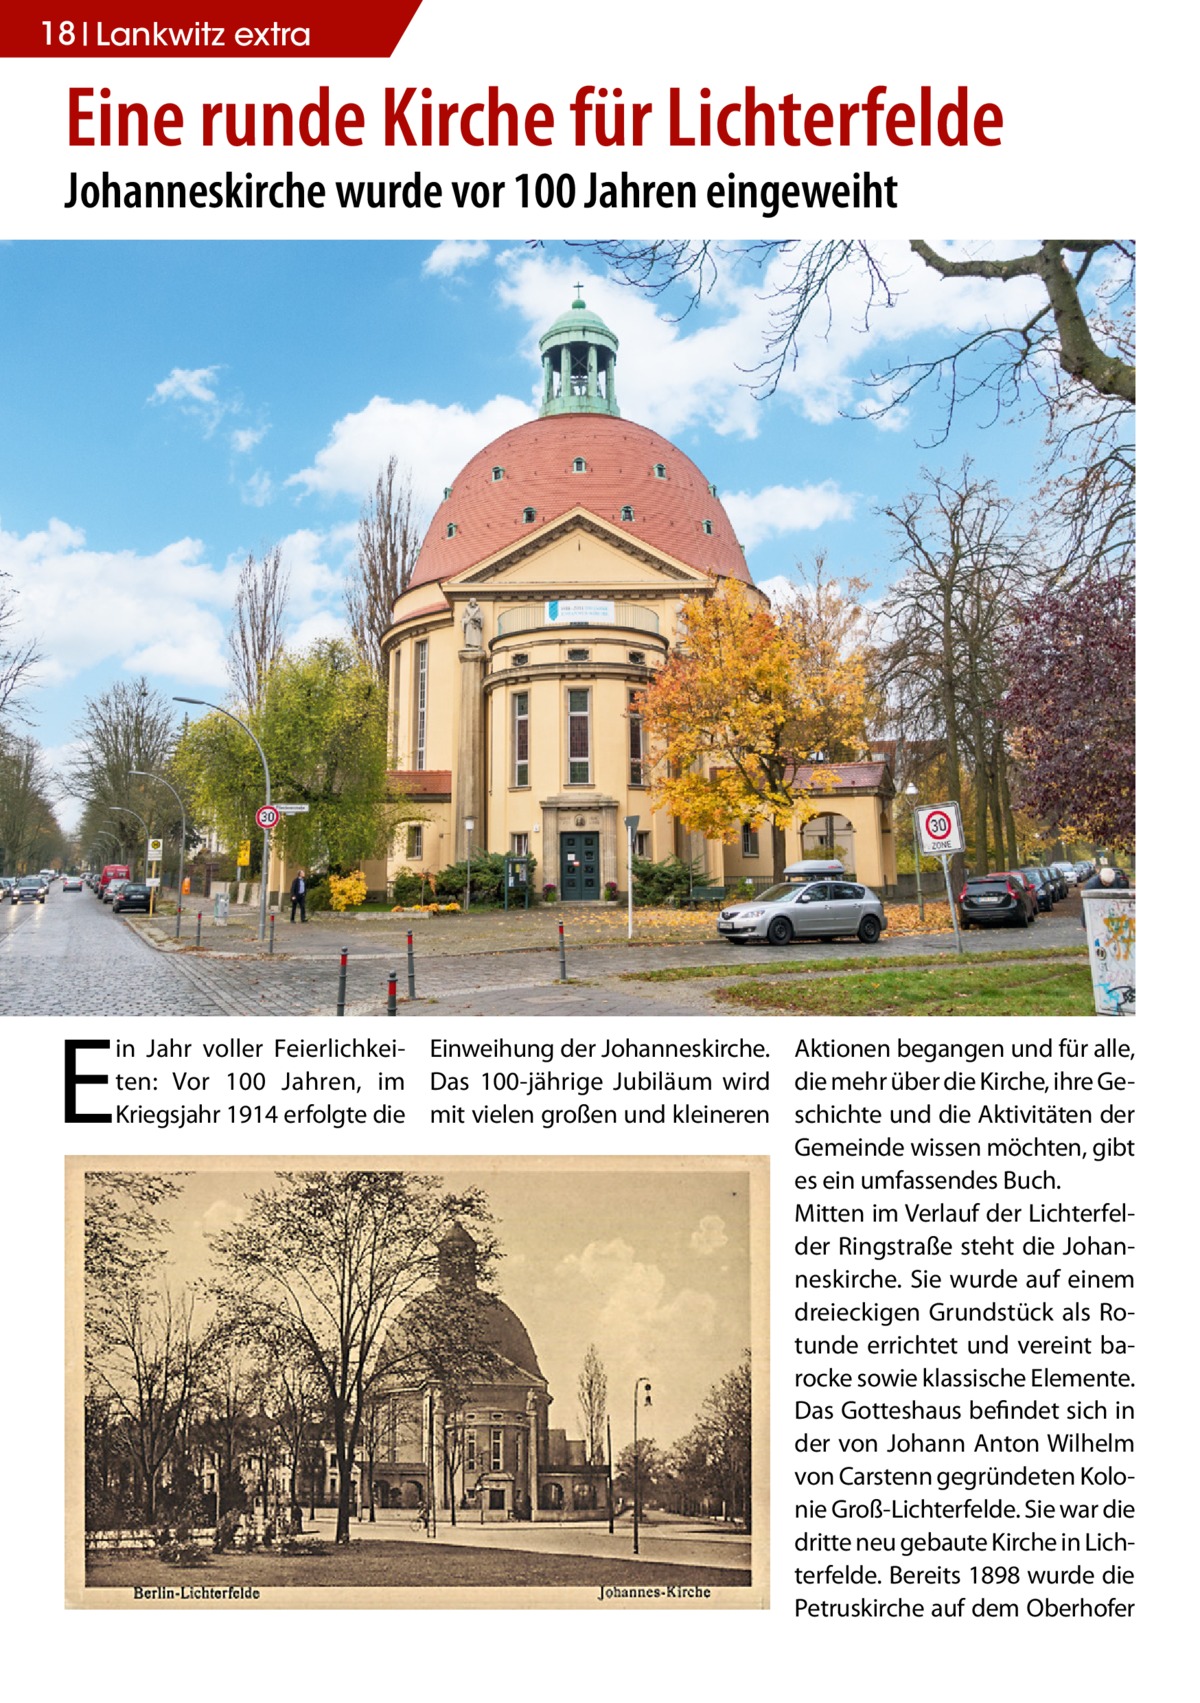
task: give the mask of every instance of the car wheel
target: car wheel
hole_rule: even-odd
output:
[[[766,935],[768,942],[774,945],[785,945],[790,943],[794,937],[791,925],[786,917],[774,917],[768,925]]]
[[[1018,926],[1024,929],[1028,928],[1030,919],[1026,912],[1022,908],[1018,920]]]
[[[857,930],[857,938],[865,944],[873,944],[879,939],[881,932],[881,926],[878,918],[871,914],[862,918]]]

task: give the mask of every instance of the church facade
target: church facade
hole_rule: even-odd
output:
[[[360,1495],[381,1510],[435,1508],[483,1523],[516,1519],[608,1518],[609,1468],[587,1462],[584,1443],[549,1423],[553,1398],[525,1325],[501,1299],[489,1296],[481,1302],[478,1367],[451,1383],[445,1375],[413,1373],[414,1356],[402,1315],[383,1346],[384,1372],[372,1394],[371,1430],[365,1446],[360,1446]],[[455,1224],[439,1246],[439,1285],[453,1302],[461,1294],[464,1311],[475,1309],[476,1243],[463,1226]]]
[[[707,842],[652,805],[650,764],[636,699],[680,639],[687,599],[711,596],[723,578],[733,578],[760,597],[715,484],[667,438],[622,418],[616,393],[617,337],[579,297],[540,339],[543,373],[541,414],[486,445],[447,486],[383,643],[389,682],[389,747],[394,782],[419,808],[422,817],[402,830],[388,869],[436,870],[476,850],[534,856],[539,886],[552,885],[563,902],[592,902],[629,883],[627,817],[638,817],[633,854],[658,861],[673,854],[694,860],[708,882],[724,883],[771,874],[770,829],[749,824],[734,843]],[[890,815],[891,784],[885,763],[863,764],[827,798],[813,799],[817,822],[789,831],[789,858],[808,855],[814,843],[840,846],[859,879],[880,885],[896,879]]]

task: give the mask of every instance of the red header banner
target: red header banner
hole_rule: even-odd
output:
[[[370,6],[347,6],[343,0],[284,0],[278,5],[228,0],[123,0],[119,6],[108,0],[93,5],[87,0],[64,12],[58,0],[12,0],[0,10],[0,58],[152,58],[175,59],[238,58],[390,58],[422,1],[396,0]]]

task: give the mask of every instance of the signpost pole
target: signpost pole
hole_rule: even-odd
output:
[[[955,935],[957,953],[962,954],[964,950],[963,942],[952,891],[949,864],[949,854],[942,853],[941,860],[948,902]]]

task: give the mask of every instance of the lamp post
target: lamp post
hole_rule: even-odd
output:
[[[247,724],[231,712],[208,701],[176,695],[174,701],[207,708],[225,716],[241,728],[253,742],[259,754],[264,773],[265,793],[264,804],[271,805],[271,786],[269,766],[262,746]],[[267,891],[270,867],[271,831],[269,827],[263,829],[263,861],[260,894],[258,940],[266,939],[267,913]]]
[[[640,1377],[635,1380],[633,1400],[633,1554],[639,1554],[639,1512],[640,1480],[638,1445],[638,1418],[639,1394],[641,1386],[645,1387],[644,1405],[648,1407],[652,1405],[651,1396],[651,1384],[646,1378]]]
[[[920,854],[918,838],[916,812],[916,802],[918,795],[918,787],[911,781],[905,788],[905,796],[909,799],[914,851],[914,866],[920,922],[925,922],[924,898],[921,885]]]
[[[186,838],[186,817],[184,804],[181,795],[163,776],[153,772],[130,769],[129,774],[154,779],[164,785],[171,791],[179,806],[180,812],[180,852],[178,898],[178,907],[181,912],[182,904]]]
[[[634,814],[624,817],[624,825],[627,831],[627,882],[628,886],[627,903],[627,938],[632,941],[633,927],[633,866],[635,837],[640,819],[638,815]]]
[[[466,856],[467,870],[464,911],[469,912],[471,895],[471,839],[475,824],[475,818],[466,816],[464,823],[466,834]]]

